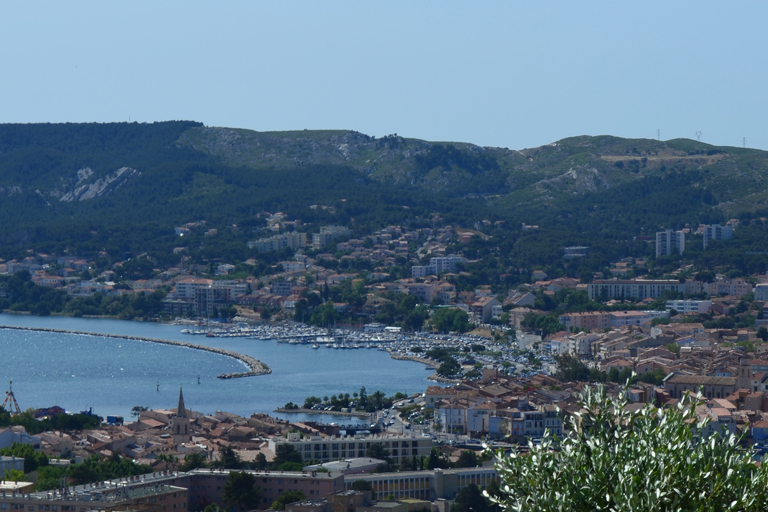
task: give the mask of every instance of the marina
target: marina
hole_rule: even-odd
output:
[[[181,334],[211,338],[242,338],[275,340],[278,344],[301,345],[311,345],[312,350],[322,348],[340,350],[373,349],[384,351],[396,359],[408,359],[423,363],[429,367],[435,368],[440,365],[432,360],[421,357],[412,350],[418,346],[422,353],[434,348],[442,348],[453,349],[474,343],[483,344],[491,342],[491,338],[470,334],[446,335],[424,332],[404,333],[397,329],[383,329],[375,332],[367,331],[326,329],[299,324],[287,325],[270,325],[248,326],[243,324],[226,328],[182,328]]]
[[[422,392],[430,383],[424,364],[391,358],[388,352],[372,349],[348,350],[312,349],[312,344],[277,343],[274,338],[222,337],[192,336],[179,333],[183,326],[115,320],[0,314],[0,324],[13,327],[31,327],[37,330],[6,329],[0,332],[0,347],[6,363],[0,370],[0,381],[13,381],[13,388],[22,409],[58,405],[70,411],[80,411],[92,407],[96,414],[130,417],[132,407],[168,408],[175,405],[181,385],[190,408],[210,415],[219,410],[247,416],[256,412],[271,414],[296,421],[313,420],[329,422],[350,420],[328,414],[319,416],[299,413],[287,415],[271,412],[290,402],[302,401],[308,396],[329,396],[343,392],[353,393],[364,386],[370,392],[380,390],[386,394]],[[251,357],[268,365],[273,372],[252,378],[218,379],[219,375],[247,371],[242,362],[217,352],[196,349],[193,345],[226,350]],[[191,346],[141,341],[148,339],[183,342]]]

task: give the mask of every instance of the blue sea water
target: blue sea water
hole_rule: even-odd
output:
[[[8,381],[13,380],[13,391],[22,409],[59,405],[69,411],[79,412],[91,406],[98,415],[123,415],[128,421],[132,406],[140,405],[155,408],[171,408],[177,405],[179,388],[183,386],[186,407],[209,414],[219,410],[246,416],[258,411],[297,420],[352,422],[351,418],[310,415],[280,415],[271,411],[291,401],[299,404],[309,395],[326,396],[357,391],[364,385],[369,393],[379,389],[387,394],[422,392],[430,383],[423,365],[415,362],[394,360],[386,352],[373,349],[337,350],[322,348],[314,350],[308,345],[277,344],[274,340],[256,340],[244,338],[210,338],[180,334],[181,326],[110,320],[0,314],[0,325],[60,329],[172,340],[223,348],[255,357],[271,367],[273,374],[237,379],[216,379],[219,374],[243,371],[246,365],[229,357],[193,349],[92,335],[83,335],[0,329],[0,390],[4,391]]]

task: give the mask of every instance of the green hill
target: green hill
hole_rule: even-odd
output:
[[[171,228],[182,223],[202,220],[223,234],[215,241],[194,238],[203,254],[241,259],[249,255],[244,242],[259,235],[263,222],[258,213],[281,211],[304,222],[310,231],[325,223],[346,224],[361,235],[394,222],[428,226],[436,214],[446,222],[470,228],[487,219],[484,231],[497,242],[501,238],[521,266],[560,257],[560,246],[575,244],[591,245],[602,260],[641,250],[634,239],[664,227],[675,228],[731,218],[768,215],[768,152],[713,146],[689,140],[660,141],[606,136],[569,138],[542,147],[518,150],[482,147],[466,143],[430,142],[391,135],[379,139],[348,130],[266,132],[208,127],[196,122],[173,121],[158,123],[0,125],[0,254],[7,259],[29,248],[58,253],[68,250],[88,254],[168,253],[179,241]],[[520,222],[541,225],[537,233],[520,233]]]

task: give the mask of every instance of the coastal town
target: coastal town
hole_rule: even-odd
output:
[[[3,470],[14,470],[15,480],[2,483],[1,508],[24,510],[31,502],[45,510],[136,509],[160,502],[167,509],[201,510],[210,504],[227,505],[221,486],[232,475],[244,470],[258,481],[260,501],[251,508],[278,507],[299,512],[343,510],[449,511],[462,492],[492,489],[500,480],[488,450],[525,452],[548,436],[569,436],[564,419],[579,411],[578,396],[589,383],[602,383],[611,395],[628,397],[627,409],[693,407],[706,435],[736,434],[761,459],[768,443],[768,323],[762,312],[768,297],[768,275],[732,276],[685,267],[649,277],[644,259],[625,258],[586,279],[549,275],[542,269],[529,270],[510,287],[477,282],[466,246],[483,235],[482,229],[390,227],[356,239],[349,229],[329,225],[310,235],[298,231],[302,224],[271,213],[266,223],[276,234],[248,242],[256,257],[244,262],[193,263],[182,245],[174,249],[179,265],[162,269],[145,254],[112,263],[105,254],[96,259],[38,254],[0,264],[8,284],[0,293],[9,304],[13,300],[12,277],[67,294],[72,300],[115,296],[134,305],[152,298],[158,310],[151,319],[176,323],[191,343],[146,340],[212,351],[244,361],[250,371],[219,378],[257,378],[270,372],[269,363],[228,351],[198,346],[194,337],[244,337],[311,346],[319,350],[386,350],[393,358],[417,361],[434,370],[433,384],[410,396],[396,396],[385,403],[363,404],[363,396],[301,397],[277,410],[285,420],[259,412],[246,417],[220,411],[206,415],[186,406],[181,391],[177,408],[135,411],[134,422],[111,416],[94,428],[28,432],[19,419],[25,413],[41,420],[68,413],[54,406],[15,414],[0,434]],[[53,484],[29,466],[27,446],[64,472],[95,460],[129,460],[142,471],[97,482],[64,477]],[[663,231],[654,239],[657,258],[685,250],[685,232]],[[724,226],[700,226],[704,241],[728,241],[737,222]],[[345,424],[289,420],[292,413],[346,416],[355,421]],[[200,221],[175,228],[180,241],[189,240],[196,230],[211,238],[218,234]],[[562,256],[567,261],[588,256],[589,247],[565,247]],[[294,255],[266,266],[260,258],[289,253]],[[147,278],[127,279],[139,267]],[[700,400],[692,404],[684,397],[701,392]]]

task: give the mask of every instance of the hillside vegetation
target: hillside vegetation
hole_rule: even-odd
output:
[[[263,222],[258,213],[280,211],[303,222],[309,232],[324,224],[345,224],[359,236],[389,224],[408,222],[413,226],[433,224],[437,218],[460,227],[479,229],[486,235],[473,242],[481,254],[484,244],[500,248],[500,258],[519,268],[561,258],[563,246],[581,244],[593,247],[591,257],[578,265],[599,266],[610,259],[644,252],[647,244],[634,240],[662,229],[765,215],[768,202],[768,152],[710,145],[689,140],[660,141],[603,136],[570,138],[537,148],[514,150],[448,142],[436,143],[390,135],[381,139],[347,130],[267,132],[207,127],[187,120],[158,123],[0,125],[0,235],[0,257],[12,258],[28,248],[58,254],[68,250],[89,255],[104,251],[115,257],[145,252],[166,255],[180,242],[171,228],[186,222],[203,220],[222,234],[214,240],[188,240],[210,257],[248,258],[245,242],[256,237]],[[541,225],[536,232],[521,232],[521,222]]]

